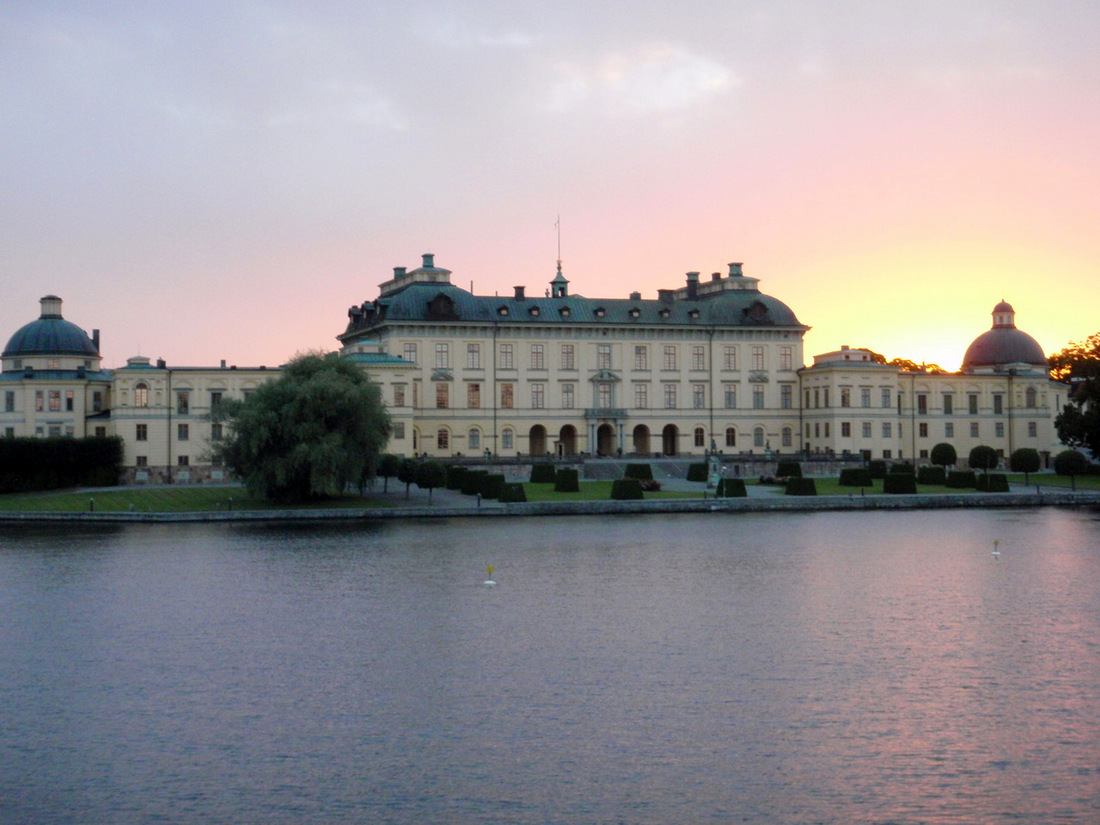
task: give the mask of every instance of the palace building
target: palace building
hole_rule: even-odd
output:
[[[994,308],[992,328],[973,340],[959,373],[907,372],[873,361],[870,351],[846,348],[814,357],[812,366],[804,367],[803,336],[808,329],[785,303],[764,293],[738,262],[706,279],[691,271],[679,287],[659,290],[655,299],[586,297],[572,293],[560,265],[541,296],[517,285],[508,297],[476,295],[451,283],[451,274],[426,253],[418,269],[396,268],[374,299],[350,307],[346,329],[337,336],[343,356],[360,365],[380,387],[395,428],[388,449],[396,454],[438,457],[661,455],[667,456],[813,454],[855,458],[926,459],[933,444],[950,441],[963,458],[972,446],[987,444],[1006,456],[1019,447],[1033,447],[1048,456],[1060,448],[1052,425],[1069,388],[1050,380],[1044,354],[1035,339],[1016,328],[1013,308],[1003,301]],[[98,329],[90,335],[62,317],[60,297],[43,297],[40,317],[15,332],[2,353],[0,433],[7,437],[121,436],[128,482],[218,482],[225,472],[210,463],[210,447],[225,434],[209,414],[223,400],[242,397],[280,372],[267,367],[180,367],[138,356],[111,370],[101,366]]]

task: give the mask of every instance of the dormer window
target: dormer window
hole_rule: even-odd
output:
[[[599,307],[594,310],[594,313],[597,318],[601,318],[605,316],[605,310],[603,307]]]
[[[640,317],[640,310],[635,307],[629,310],[629,316],[636,319]]]
[[[571,311],[569,307],[563,307],[559,310],[561,317],[570,317]]]
[[[529,308],[529,314],[533,317],[539,316],[540,312],[539,308],[536,306]]]
[[[698,309],[693,309],[688,312],[690,319],[698,319],[700,313]]]
[[[667,308],[665,309],[661,309],[659,312],[659,316],[666,319],[670,317],[670,312]]]
[[[498,315],[502,316],[506,316],[510,313],[506,306],[502,306],[498,308]]]

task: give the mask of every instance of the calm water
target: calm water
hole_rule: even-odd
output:
[[[1100,818],[1100,523],[1094,512],[1023,511],[681,516],[472,521],[363,527],[125,527],[74,535],[46,529],[0,530],[0,823],[707,823],[1097,823]],[[487,564],[495,565],[496,588],[483,586]]]

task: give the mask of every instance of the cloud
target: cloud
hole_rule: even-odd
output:
[[[606,55],[593,65],[562,64],[558,69],[559,77],[551,87],[547,108],[558,113],[590,105],[622,113],[642,113],[685,109],[741,84],[741,79],[726,66],[704,56],[693,54],[681,46],[660,45],[640,49],[627,53],[620,52]]]

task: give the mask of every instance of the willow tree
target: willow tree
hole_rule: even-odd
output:
[[[238,476],[252,492],[276,501],[291,503],[341,495],[351,486],[362,487],[372,476],[392,428],[378,388],[359,367],[335,354],[311,353],[297,357],[284,367],[279,378],[257,388],[247,399],[225,405],[223,412],[229,423],[229,436],[214,452]]]

